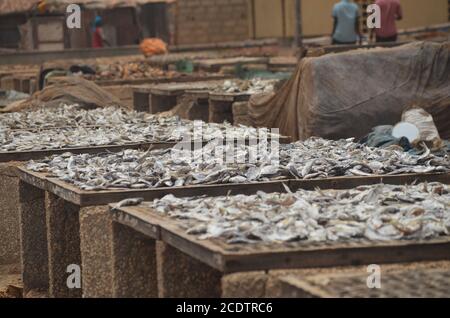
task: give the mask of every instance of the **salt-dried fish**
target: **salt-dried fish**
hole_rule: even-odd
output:
[[[56,155],[43,160],[33,161],[27,165],[28,169],[39,172],[47,172],[52,176],[70,183],[84,190],[92,190],[92,187],[100,187],[108,189],[155,188],[207,184],[242,183],[292,179],[316,179],[343,176],[369,176],[414,173],[419,169],[426,168],[428,172],[443,173],[450,173],[450,161],[448,155],[441,157],[429,153],[426,157],[382,149],[365,147],[350,140],[331,141],[318,138],[313,138],[306,141],[285,145],[279,145],[279,152],[269,150],[269,142],[262,141],[257,145],[230,144],[220,145],[214,142],[208,143],[205,147],[196,150],[176,149],[159,149],[146,152],[135,150],[127,150],[117,153],[70,155]],[[227,154],[231,154],[231,160],[227,162]]]
[[[227,123],[222,124],[183,120],[177,117],[161,117],[150,115],[141,115],[135,112],[126,112],[119,110],[109,112],[105,110],[94,110],[86,112],[80,111],[80,116],[71,117],[64,110],[58,119],[54,121],[55,125],[71,126],[75,127],[66,127],[28,130],[11,130],[12,127],[22,127],[16,122],[17,118],[7,124],[8,129],[0,129],[0,151],[6,152],[19,151],[48,150],[70,148],[83,148],[112,145],[123,145],[141,143],[178,142],[185,140],[199,140],[208,141],[218,138],[229,138],[233,140],[257,140],[261,134],[258,129],[244,126],[234,127]],[[41,122],[52,121],[46,117],[35,117],[31,114],[21,122],[23,127],[36,125]],[[271,132],[268,137],[276,137]]]
[[[160,214],[179,220],[179,226],[189,234],[194,235],[201,239],[221,239],[230,244],[245,243],[280,243],[300,241],[343,241],[359,239],[366,239],[376,241],[387,241],[405,239],[430,239],[449,235],[450,227],[450,186],[438,183],[430,183],[411,186],[380,185],[364,186],[350,190],[320,190],[312,191],[300,190],[294,193],[280,194],[281,193],[268,194],[261,192],[251,196],[242,195],[215,197],[176,198],[172,194],[143,205]],[[398,201],[399,196],[415,198],[410,202]]]
[[[223,84],[216,87],[213,91],[220,93],[235,93],[250,94],[250,95],[262,93],[270,93],[274,91],[274,88],[278,80],[269,79],[265,80],[257,78],[250,80],[226,80]]]
[[[168,125],[173,123],[177,124],[181,121],[177,118],[164,118],[154,115],[142,112],[131,111],[115,107],[111,107],[91,109],[84,109],[75,104],[73,105],[62,105],[59,107],[47,108],[45,107],[34,110],[19,112],[0,114],[0,129],[43,129],[74,126],[116,126],[124,124],[139,124]]]
[[[165,71],[159,68],[152,66],[148,61],[136,60],[130,61],[116,61],[111,63],[97,64],[96,67],[96,75],[85,75],[85,77],[91,80],[102,80],[125,79],[136,79],[149,78],[168,77],[172,78],[180,76],[180,73],[173,71]]]
[[[145,200],[142,198],[128,198],[130,199],[125,199],[121,201],[114,205],[114,209],[117,209],[123,207],[135,206],[140,204]]]

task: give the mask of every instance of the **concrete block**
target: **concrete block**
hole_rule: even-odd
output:
[[[112,257],[112,220],[107,206],[92,206],[81,208],[79,217],[80,227],[80,235],[82,267],[82,273],[83,297],[88,298],[108,298],[113,297]]]
[[[79,227],[79,207],[62,199],[54,194],[48,193],[46,205],[48,252],[49,276],[49,296],[60,298],[74,298],[81,297],[81,289],[67,287],[67,280],[69,276],[67,272],[68,266],[73,264],[81,266],[80,242]]]
[[[170,246],[163,242],[157,240],[156,244],[158,285],[158,289],[159,297],[164,298],[217,298],[221,296],[221,282],[222,274],[218,271],[195,259]]]
[[[0,163],[0,244],[0,265],[13,264],[20,264],[20,249],[19,208],[19,180],[16,176],[14,170],[14,164],[6,163]]]
[[[45,209],[45,191],[32,186],[20,180],[19,185],[19,194],[20,226],[21,248],[21,255],[24,291],[25,295],[33,290],[44,293],[48,292],[49,285],[48,266],[47,237]]]
[[[113,257],[114,297],[120,298],[124,297],[129,298],[153,298],[158,296],[157,272],[156,267],[156,241],[147,237],[140,233],[126,226],[117,223],[113,223]]]
[[[222,279],[222,298],[264,298],[266,293],[266,287],[268,276],[263,270],[258,272],[252,272],[236,273],[232,274],[224,275]]]

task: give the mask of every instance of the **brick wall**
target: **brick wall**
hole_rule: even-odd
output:
[[[188,44],[211,43],[245,40],[249,38],[249,31],[248,8],[247,0],[178,0],[175,6],[175,22],[176,20],[175,40],[177,44]]]

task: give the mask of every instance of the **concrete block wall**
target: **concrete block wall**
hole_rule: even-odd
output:
[[[176,22],[176,44],[183,44],[217,43],[221,42],[245,40],[249,38],[248,0],[178,0],[175,10]]]

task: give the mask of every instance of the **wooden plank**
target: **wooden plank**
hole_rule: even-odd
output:
[[[317,188],[326,189],[344,189],[352,188],[363,185],[375,184],[383,182],[387,184],[406,184],[415,182],[440,182],[450,184],[450,173],[445,174],[427,174],[421,175],[413,174],[397,176],[350,177],[342,177],[314,180],[289,180],[236,184],[193,185],[189,186],[146,189],[116,189],[97,191],[84,191],[72,185],[57,179],[51,178],[47,178],[48,183],[46,187],[49,191],[58,195],[64,199],[75,204],[82,206],[105,205],[114,202],[118,202],[124,199],[134,197],[141,197],[149,201],[170,194],[180,197],[200,196],[206,193],[211,196],[218,196],[230,194],[253,194],[259,191],[263,191],[267,193],[280,192],[285,192],[285,185],[289,187],[292,191],[299,189],[313,189]],[[23,167],[19,167],[19,176],[23,181],[28,179],[27,174],[36,175]]]
[[[248,64],[267,64],[270,58],[264,57],[233,57],[231,58],[205,59],[196,61],[194,63],[195,66],[205,70],[212,71],[219,71],[222,67],[227,66],[239,65]]]
[[[166,77],[150,78],[127,80],[122,79],[118,80],[107,80],[95,81],[96,84],[100,86],[110,86],[127,85],[136,86],[132,88],[142,92],[148,91],[144,89],[150,85],[168,83],[178,83],[193,82],[214,81],[228,79],[233,77],[230,75],[213,74],[203,75],[195,75],[195,73],[191,75],[184,75],[177,77]]]
[[[0,162],[19,161],[24,161],[41,159],[52,155],[61,154],[66,152],[70,152],[74,154],[89,153],[91,154],[105,152],[119,152],[125,149],[146,149],[151,146],[154,149],[162,149],[175,147],[174,146],[178,143],[174,142],[160,143],[155,143],[150,142],[146,143],[137,143],[121,145],[110,145],[90,147],[78,148],[65,148],[57,149],[39,150],[27,151],[5,152],[0,152]]]
[[[349,189],[364,185],[382,184],[380,183],[388,184],[401,185],[425,182],[439,182],[445,184],[450,184],[450,173],[436,173],[434,174],[415,174],[393,175],[388,176],[384,175],[365,177],[339,177],[323,179],[303,180],[291,180],[288,185],[293,192],[299,189],[313,190],[317,188],[326,189]]]
[[[165,149],[172,148],[176,145],[182,145],[189,148],[189,144],[180,141],[178,142],[153,142],[133,143],[121,145],[110,145],[89,147],[77,148],[71,148],[49,149],[42,150],[22,151],[0,152],[0,163],[4,162],[38,160],[50,156],[67,152],[71,152],[73,154],[80,154],[84,153],[93,154],[105,152],[119,152],[126,149],[142,149],[146,150],[150,147],[153,149]],[[282,136],[278,141],[282,144],[286,144],[290,142],[290,138]],[[29,131],[39,131],[39,129],[33,128],[27,129],[18,129],[12,131],[18,131],[22,130]],[[65,127],[49,128],[49,130],[54,129],[59,129],[70,128],[69,126]],[[258,141],[247,139],[249,140],[245,140],[245,144],[249,144],[251,141],[258,142]],[[209,141],[203,141],[202,146],[206,145]],[[191,147],[197,143],[194,141],[190,143]],[[87,127],[96,127],[94,126],[84,126]],[[235,144],[239,141],[235,140]]]
[[[298,64],[298,60],[296,57],[290,56],[278,56],[280,57],[276,57],[270,58],[269,63],[269,68],[296,68]]]
[[[148,224],[160,227],[161,240],[200,261],[224,273],[279,269],[307,268],[320,267],[331,267],[351,265],[396,263],[417,261],[450,259],[450,237],[440,238],[429,240],[410,240],[383,242],[377,242],[366,240],[355,240],[344,242],[301,242],[278,244],[261,244],[229,245],[220,239],[200,240],[193,236],[189,235],[180,227],[181,221],[165,217],[165,219],[149,208],[145,211],[139,206],[139,216],[135,219],[138,225],[143,219]],[[136,208],[127,208],[125,213]],[[126,224],[134,228],[134,225]]]
[[[263,191],[267,193],[280,192],[285,192],[285,185],[294,190],[299,189],[313,189],[317,188],[328,189],[340,189],[351,188],[363,185],[381,183],[381,180],[387,184],[406,184],[417,180],[433,182],[437,181],[445,183],[449,183],[449,174],[420,175],[390,176],[377,176],[368,178],[364,177],[342,177],[317,180],[291,180],[235,184],[200,185],[179,187],[146,189],[128,189],[93,191],[84,191],[60,180],[52,179],[48,179],[49,183],[48,187],[49,191],[56,193],[64,199],[68,201],[81,206],[104,205],[113,202],[118,202],[124,199],[134,197],[141,197],[149,201],[159,198],[169,194],[180,197],[200,196],[206,193],[210,196],[218,196],[230,194],[253,194],[259,191]]]
[[[196,82],[176,83],[160,84],[152,86],[150,90],[150,113],[154,114],[170,110],[177,105],[178,98],[182,96],[191,90],[203,90],[207,91],[211,90],[220,85],[222,85],[223,81],[208,81],[206,82]]]
[[[190,90],[186,92],[185,91],[185,96],[187,96],[190,98],[199,100],[200,99],[206,100],[209,99],[210,92],[206,90]]]
[[[33,186],[42,190],[46,190],[47,189],[47,185],[46,174],[42,173],[35,172],[27,170],[23,167],[20,166],[16,167],[16,173],[21,180]]]
[[[145,209],[140,207],[136,207],[132,209],[125,207],[120,210],[114,208],[115,204],[110,204],[110,211],[115,222],[128,226],[152,239],[160,240],[161,236],[160,227],[160,222],[163,222],[163,218],[156,216],[153,218],[151,223],[145,222]]]
[[[247,101],[251,98],[251,94],[245,93],[223,93],[211,92],[209,96],[210,100],[217,101],[237,102],[238,101]]]
[[[176,96],[183,94],[188,91],[195,90],[201,90],[208,91],[224,83],[224,79],[220,81],[203,81],[195,82],[173,83],[169,83],[157,84],[150,87],[150,93],[159,95]]]
[[[283,191],[283,187],[282,182],[276,181],[260,183],[246,184],[229,184],[207,185],[200,185],[180,187],[145,189],[124,189],[96,191],[84,191],[60,180],[48,178],[48,191],[56,194],[65,200],[81,206],[105,205],[114,202],[118,202],[124,199],[140,197],[148,201],[163,197],[169,194],[180,197],[191,196],[199,196],[208,193],[209,196],[217,196],[231,194],[252,194],[258,191],[275,192],[279,192]]]

